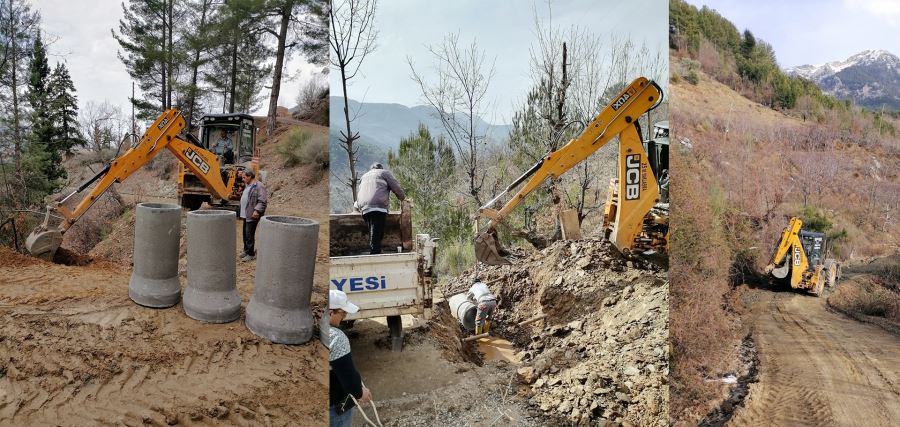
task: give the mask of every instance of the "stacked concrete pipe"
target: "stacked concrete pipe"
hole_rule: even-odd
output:
[[[129,283],[129,297],[136,303],[146,307],[161,308],[174,306],[180,300],[181,290],[178,274],[178,267],[181,227],[181,206],[173,204],[151,203],[137,204],[135,217],[133,273]]]
[[[310,302],[316,258],[319,229],[318,222],[304,218],[285,216],[266,216],[261,219],[259,228],[255,283],[253,294],[246,310],[246,325],[251,332],[277,343],[288,344],[303,344],[311,339],[315,322],[310,307]]]
[[[468,330],[474,330],[476,325],[477,307],[474,303],[470,301],[465,293],[461,293],[450,297],[448,300],[452,316],[456,319]]]
[[[223,210],[203,210],[187,213],[187,285],[183,298],[183,307],[186,314],[193,319],[211,323],[225,323],[237,320],[240,316],[241,299],[236,287],[236,243],[235,212]]]

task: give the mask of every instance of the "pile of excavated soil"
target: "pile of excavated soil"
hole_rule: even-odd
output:
[[[531,407],[558,423],[592,425],[605,421],[634,425],[666,425],[668,417],[668,285],[665,272],[657,265],[641,259],[626,260],[606,242],[596,240],[557,242],[542,251],[523,256],[512,265],[487,267],[478,274],[489,286],[499,301],[495,332],[515,343],[523,364],[518,370],[518,379]],[[468,273],[446,284],[444,294],[449,296],[466,290],[475,274]],[[547,315],[545,319],[523,326],[517,323],[542,314]]]

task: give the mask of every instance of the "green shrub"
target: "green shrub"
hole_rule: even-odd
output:
[[[686,76],[685,75],[685,80],[692,84],[692,85],[696,85],[698,84],[700,79],[698,74],[696,70],[690,70]]]
[[[439,276],[445,274],[453,277],[458,276],[475,263],[474,247],[471,241],[467,240],[459,240],[455,241],[442,243],[438,249],[437,264],[437,271]]]
[[[309,133],[299,129],[293,129],[284,136],[282,141],[276,149],[276,153],[281,157],[286,167],[292,167],[301,164],[317,164],[323,169],[328,168],[328,148],[324,138],[313,138]]]

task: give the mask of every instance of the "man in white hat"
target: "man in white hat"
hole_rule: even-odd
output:
[[[330,358],[330,427],[343,427],[350,426],[352,421],[352,410],[355,404],[351,395],[361,404],[367,402],[371,399],[371,393],[362,383],[361,377],[356,369],[351,356],[349,338],[338,327],[348,314],[356,313],[359,307],[350,302],[345,292],[330,289],[329,298],[329,310],[330,338],[329,342]]]

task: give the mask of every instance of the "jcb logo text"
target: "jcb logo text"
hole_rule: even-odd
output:
[[[640,169],[641,163],[639,154],[626,155],[625,162],[625,172],[624,176],[625,184],[625,200],[636,200],[640,199],[640,183],[641,185]]]

